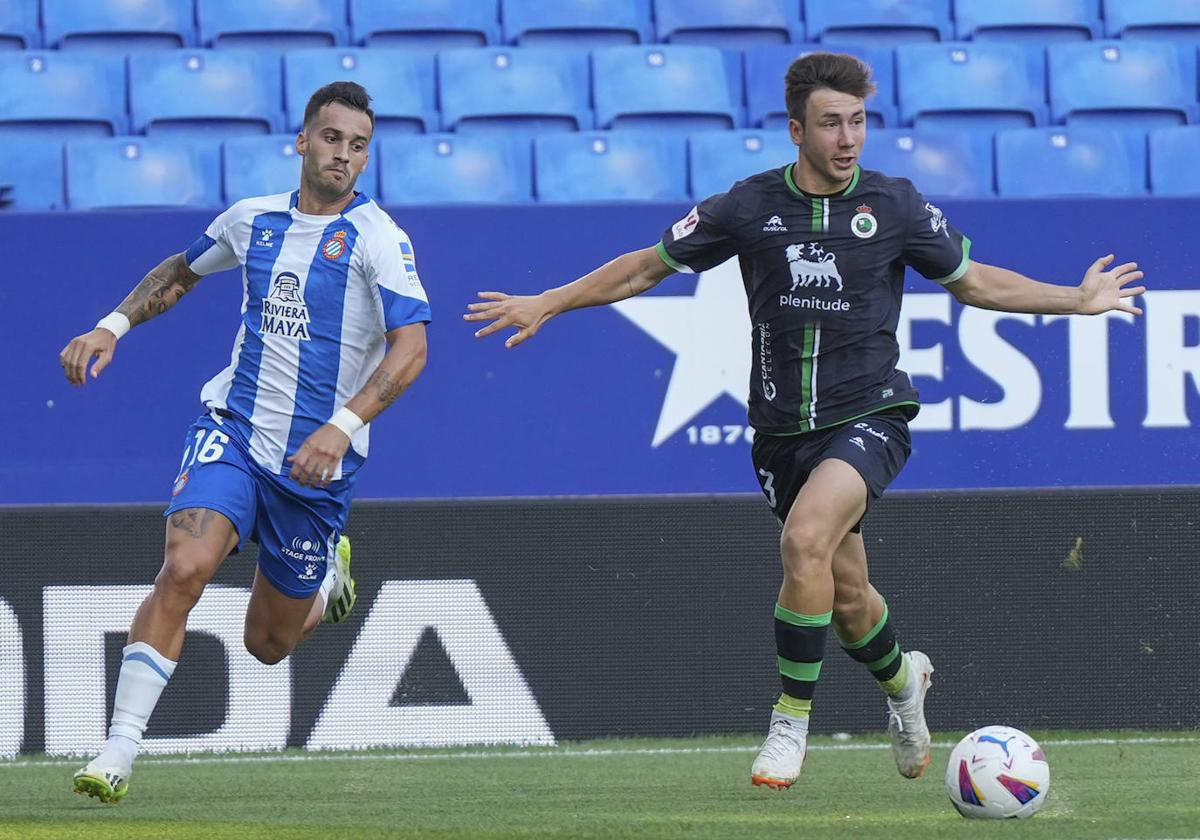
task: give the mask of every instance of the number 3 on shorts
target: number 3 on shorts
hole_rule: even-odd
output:
[[[763,490],[766,495],[770,508],[775,509],[777,502],[775,492],[773,485],[774,477],[773,473],[761,468],[758,471],[759,475],[764,477]]]
[[[180,468],[180,472],[197,462],[203,464],[219,460],[224,452],[224,445],[229,443],[229,437],[224,433],[218,430],[212,430],[207,433],[202,429],[196,432],[195,440],[188,445],[185,449]]]

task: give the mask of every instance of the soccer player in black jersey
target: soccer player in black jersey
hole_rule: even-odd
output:
[[[816,52],[794,62],[785,76],[790,138],[799,149],[796,163],[754,175],[705,200],[665,231],[658,245],[623,255],[570,284],[527,297],[482,291],[465,319],[491,322],[477,331],[479,338],[513,326],[517,331],[505,341],[510,349],[531,337],[551,318],[569,310],[612,303],[645,292],[674,271],[699,272],[738,257],[751,317],[754,367],[749,385],[749,419],[756,432],[751,455],[762,490],[782,525],[781,548],[783,575],[774,621],[782,694],[774,709],[767,737],[750,773],[753,782],[782,790],[798,779],[805,752],[810,708],[830,624],[846,653],[866,667],[886,693],[893,754],[900,774],[916,779],[929,763],[930,739],[922,705],[934,669],[924,652],[900,649],[883,596],[871,586],[860,524],[869,507],[901,470],[911,450],[908,423],[918,411],[918,395],[898,363],[897,327],[906,265],[943,286],[963,304],[1002,311],[1056,314],[1097,314],[1112,310],[1142,314],[1130,299],[1144,291],[1134,262],[1111,268],[1112,254],[1094,261],[1077,287],[1048,284],[970,259],[970,242],[909,181],[862,169],[857,164],[866,138],[865,101],[874,91],[869,68],[851,56]]]

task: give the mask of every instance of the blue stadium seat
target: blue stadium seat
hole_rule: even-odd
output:
[[[1096,123],[1145,129],[1196,121],[1197,115],[1196,57],[1194,51],[1178,50],[1170,43],[1133,40],[1054,44],[1047,49],[1051,108],[1054,120],[1071,124]]]
[[[1049,42],[1086,40],[1102,37],[1098,0],[1003,0],[953,0],[957,37],[961,39],[1018,41],[1044,45]]]
[[[1156,195],[1200,195],[1200,166],[1196,165],[1200,158],[1200,126],[1179,126],[1149,131],[1149,167],[1151,192]]]
[[[222,143],[223,173],[222,183],[226,204],[251,196],[266,195],[295,191],[298,187],[302,157],[296,152],[295,135],[289,134],[244,136],[231,138]],[[378,163],[376,157],[378,144],[372,144],[368,166],[356,182],[356,190],[375,198],[378,194]]]
[[[247,50],[183,50],[148,52],[132,55],[129,60],[130,86],[130,106],[133,130],[150,134],[172,133],[228,135],[233,134],[262,134],[282,130],[283,124],[280,105],[282,98],[279,62],[276,57]]]
[[[724,58],[720,50],[711,47],[666,45],[662,46],[622,46],[597,49],[592,52],[593,100],[598,128],[648,128],[696,131],[739,127],[738,111],[731,99]]]
[[[443,124],[446,129],[457,131],[492,130],[542,131],[583,130],[592,128],[592,116],[588,106],[588,58],[586,52],[543,48],[489,47],[445,50],[438,54],[438,83]]]
[[[931,195],[975,197],[993,196],[993,147],[991,134],[975,131],[887,129],[870,132],[862,154],[861,163],[864,168],[882,171],[889,176],[909,178],[921,192]]]
[[[805,16],[809,38],[827,44],[856,43],[894,46],[901,43],[947,40],[951,37],[950,0],[858,0],[852,3],[845,0],[805,0]]]
[[[1106,32],[1111,37],[1136,38],[1165,38],[1182,41],[1193,46],[1200,40],[1200,3],[1195,0],[1105,0]]]
[[[514,135],[473,135],[432,134],[428,135],[398,135],[380,140],[380,197],[387,205],[459,203],[518,203],[531,201],[532,195],[532,162],[530,140]]]
[[[943,42],[938,44],[910,44],[896,47],[897,90],[901,122],[919,127],[989,127],[993,130],[1035,126],[1046,122],[1048,111],[1045,101],[1045,72],[1043,51],[1026,48],[1016,43]]]
[[[263,47],[279,49],[327,46],[346,43],[346,0],[209,0],[195,0],[200,44],[217,47]]]
[[[89,209],[109,207],[185,206],[214,207],[221,205],[220,180],[220,151],[217,143],[188,141],[175,138],[117,137],[66,142],[66,179],[68,204],[71,209]]]
[[[41,35],[38,23],[38,0],[0,0],[0,50],[37,48],[41,46]]]
[[[667,133],[631,132],[590,132],[539,136],[534,139],[534,157],[536,192],[540,202],[633,201],[683,201],[688,199],[686,141],[684,137]]]
[[[101,53],[33,51],[0,51],[0,133],[31,132],[58,138],[90,136],[110,136],[128,131],[128,119],[125,113],[126,70],[124,56]]]
[[[804,29],[799,19],[796,0],[655,0],[655,21],[658,40],[680,44],[689,43],[736,49],[804,41]]]
[[[1136,195],[1145,193],[1145,138],[1139,143],[1126,132],[1096,127],[1069,126],[998,131],[995,140],[997,190],[999,195],[1011,197],[1082,195]]]
[[[816,45],[758,47],[745,52],[745,74],[748,120],[750,125],[766,128],[786,128],[785,76],[788,68],[794,60],[814,52],[829,51],[832,47]],[[878,93],[866,101],[869,127],[893,126],[897,121],[895,102],[895,80],[893,50],[887,47],[860,47],[838,44],[835,51],[852,54],[870,65]]]
[[[349,12],[354,42],[375,46],[403,46],[410,49],[437,50],[459,47],[480,46],[499,43],[499,19],[498,0],[350,0]]]
[[[33,211],[65,208],[64,181],[63,142],[51,141],[39,136],[31,135],[6,139],[4,156],[0,156],[0,184],[10,186],[9,198],[12,202],[7,209],[23,211]]]
[[[705,132],[690,135],[688,139],[689,155],[689,171],[692,196],[699,201],[713,194],[728,191],[735,182],[760,172],[797,161],[797,148],[786,133],[778,131],[742,130]]]
[[[301,130],[306,105],[313,92],[327,83],[342,80],[354,81],[364,86],[372,98],[371,106],[376,116],[376,134],[427,132],[439,130],[439,120],[436,108],[434,56],[405,50],[384,48],[334,48],[289,51],[284,57],[285,99],[288,129]]]
[[[108,0],[101,2],[82,3],[77,0],[42,0],[42,15],[47,46],[62,48],[80,47],[113,49],[125,51],[148,48],[175,48],[195,45],[193,0]]]
[[[501,11],[505,41],[524,46],[572,47],[580,49],[633,44],[651,40],[647,0],[502,0]]]

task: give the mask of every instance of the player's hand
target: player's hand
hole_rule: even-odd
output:
[[[87,367],[93,358],[97,360],[91,369],[92,379],[96,378],[113,360],[117,338],[112,332],[104,328],[95,328],[89,332],[73,338],[60,353],[60,364],[68,381],[75,386],[83,386],[87,380]]]
[[[333,479],[338,463],[345,454],[350,444],[350,439],[341,429],[327,423],[321,426],[308,437],[294,455],[288,457],[287,461],[292,464],[290,478],[305,487],[327,487]]]
[[[1080,287],[1079,314],[1098,314],[1114,310],[1141,316],[1142,310],[1126,300],[1147,291],[1142,285],[1130,287],[1126,285],[1142,279],[1144,275],[1133,261],[1109,270],[1105,270],[1114,260],[1114,255],[1110,254],[1096,260],[1087,271]]]
[[[546,302],[545,295],[527,296],[514,296],[499,292],[486,291],[477,293],[485,301],[468,304],[469,312],[463,316],[466,321],[493,321],[474,333],[478,339],[509,327],[516,327],[518,331],[505,341],[506,348],[514,347],[536,334],[540,328],[553,314]]]

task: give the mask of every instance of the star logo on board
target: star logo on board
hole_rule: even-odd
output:
[[[643,296],[612,304],[619,313],[676,355],[651,446],[658,447],[724,394],[746,406],[751,367],[750,324],[745,294],[737,259],[733,259],[700,274],[695,293],[690,296]]]

